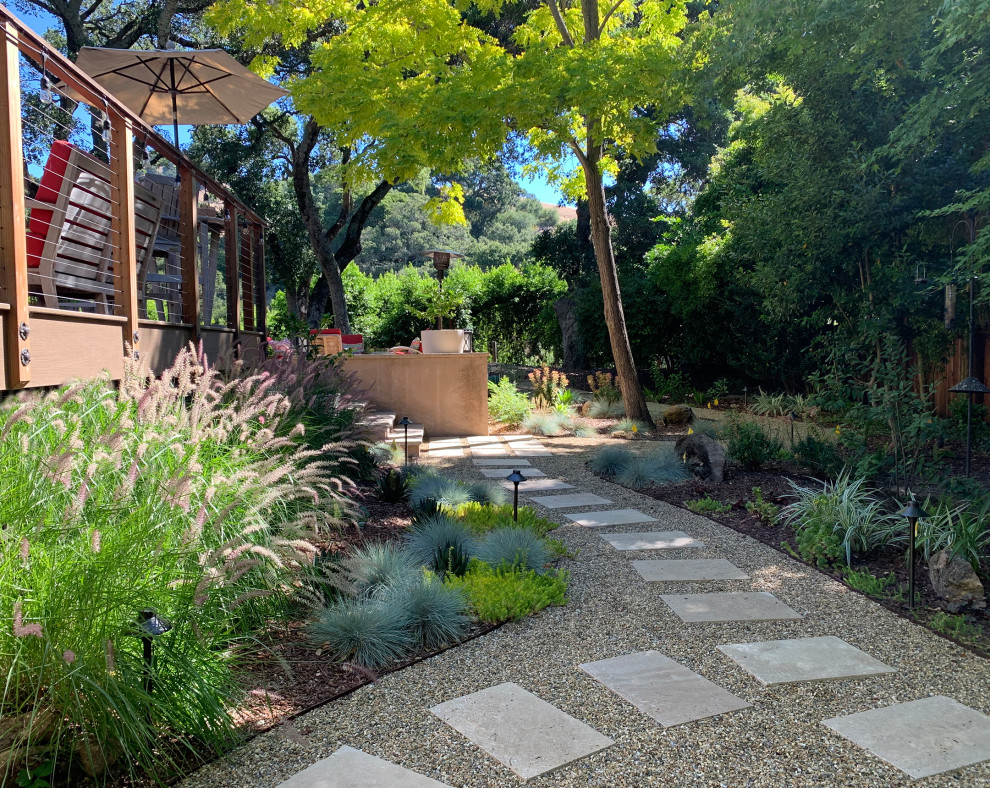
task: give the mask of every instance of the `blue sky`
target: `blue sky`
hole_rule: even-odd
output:
[[[559,190],[551,186],[542,178],[521,177],[516,180],[525,190],[541,201],[555,205],[561,203],[561,196]],[[49,27],[60,26],[55,18],[43,12],[29,14],[20,9],[16,15],[35,31],[40,34],[44,34]],[[179,126],[180,144],[185,145],[189,143],[189,127]],[[161,131],[165,137],[171,141],[172,137],[172,128],[162,128]]]

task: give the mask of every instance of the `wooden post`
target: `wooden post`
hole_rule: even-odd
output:
[[[192,342],[198,343],[200,330],[200,266],[197,261],[198,241],[198,222],[197,187],[195,173],[184,163],[180,163],[179,170],[181,180],[179,200],[180,254],[180,266],[182,281],[182,301],[183,321],[192,325]],[[204,257],[207,251],[203,249],[201,253]]]
[[[3,25],[2,52],[0,56],[0,245],[3,255],[0,265],[2,296],[11,305],[6,320],[6,331],[3,341],[6,348],[7,389],[25,387],[31,380],[26,242],[26,224],[19,68],[18,34],[14,26],[7,20]]]
[[[234,329],[238,339],[240,334],[239,271],[239,257],[237,216],[236,209],[231,201],[225,199],[225,280],[227,299],[227,326]]]
[[[264,228],[259,225],[254,225],[254,238],[256,251],[255,258],[256,279],[258,291],[257,302],[258,329],[267,339],[267,314],[266,291],[266,276],[264,258]]]
[[[115,301],[125,319],[124,342],[132,347],[135,358],[140,358],[140,346],[138,296],[138,279],[135,228],[133,141],[133,127],[131,122],[111,106],[109,112],[111,126],[110,169],[115,297]]]

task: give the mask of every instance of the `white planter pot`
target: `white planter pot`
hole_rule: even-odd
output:
[[[450,353],[462,353],[464,348],[464,331],[459,329],[435,329],[433,330],[424,330],[421,335],[422,347],[422,353],[427,354]]]

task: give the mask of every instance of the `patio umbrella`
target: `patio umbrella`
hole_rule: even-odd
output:
[[[130,109],[151,125],[173,124],[175,145],[178,149],[178,124],[244,124],[275,100],[288,95],[287,91],[268,82],[247,69],[222,50],[131,50],[85,47],[80,50],[76,64]],[[68,89],[71,98],[80,98]]]

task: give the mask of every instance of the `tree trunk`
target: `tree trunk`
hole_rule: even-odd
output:
[[[313,288],[309,301],[309,305],[306,318],[310,328],[320,328],[323,315],[326,309],[326,305],[329,297],[329,290],[325,277],[321,276]]]
[[[604,185],[595,159],[589,158],[582,162],[588,196],[588,204],[591,223],[591,236],[600,275],[604,305],[604,313],[619,383],[627,416],[649,424],[653,424],[638,378],[628,336],[621,299],[618,277],[605,203]]]
[[[574,301],[569,295],[556,300],[553,305],[561,329],[562,339],[563,365],[565,369],[587,369],[587,361],[578,331],[578,323],[574,310]]]

